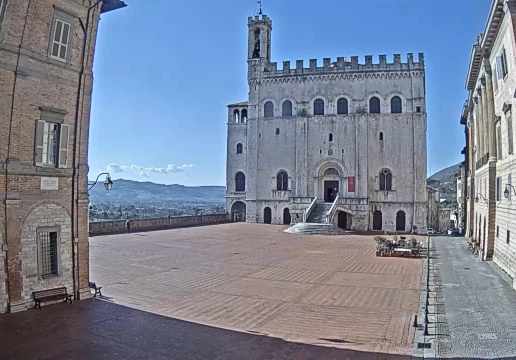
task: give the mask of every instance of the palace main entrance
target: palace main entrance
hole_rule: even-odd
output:
[[[333,202],[335,199],[338,193],[339,185],[339,181],[324,181],[324,201],[327,202]]]

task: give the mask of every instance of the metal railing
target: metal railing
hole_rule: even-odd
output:
[[[335,213],[337,209],[337,205],[339,204],[339,199],[340,199],[339,195],[337,195],[330,209],[326,215],[326,223],[329,224]]]
[[[308,208],[303,212],[303,222],[307,223],[306,222],[317,203],[317,197],[314,197]]]

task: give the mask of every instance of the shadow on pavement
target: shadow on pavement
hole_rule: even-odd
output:
[[[61,304],[44,307],[42,311],[31,309],[22,313],[0,315],[0,359],[174,359],[299,359],[357,359],[410,360],[411,356],[366,352],[290,342],[281,339],[221,329],[169,318],[107,302],[92,299],[68,304]],[[329,342],[346,343],[341,339],[321,339]]]

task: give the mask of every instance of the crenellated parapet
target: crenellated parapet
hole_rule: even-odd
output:
[[[393,54],[393,62],[387,62],[387,55],[379,55],[378,62],[373,62],[373,56],[367,54],[364,58],[364,62],[360,62],[358,56],[352,56],[349,61],[346,57],[337,57],[337,61],[332,62],[330,58],[323,58],[322,66],[318,66],[318,59],[309,59],[309,67],[304,67],[304,60],[296,60],[295,67],[291,66],[291,61],[283,61],[282,69],[278,69],[277,62],[271,62],[269,68],[264,70],[263,77],[270,77],[290,75],[328,74],[366,72],[391,71],[402,71],[425,70],[424,53],[418,53],[418,61],[415,63],[413,53],[408,53],[405,62],[402,63],[401,54]]]
[[[262,15],[260,16],[248,17],[248,26],[250,27],[254,25],[263,23],[271,27],[272,27],[272,22],[270,18],[266,15]]]

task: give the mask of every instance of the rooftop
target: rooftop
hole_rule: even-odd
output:
[[[228,107],[233,107],[246,106],[248,105],[248,101],[244,101],[242,102],[231,104],[229,104]]]

